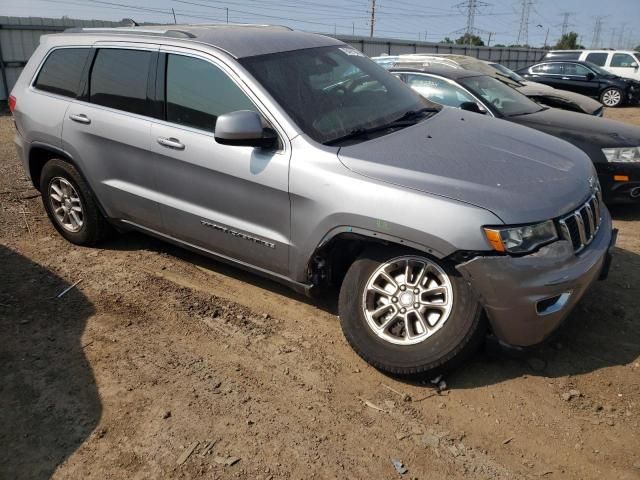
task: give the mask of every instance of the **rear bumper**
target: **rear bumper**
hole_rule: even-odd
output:
[[[609,213],[605,208],[600,230],[591,244],[577,256],[568,241],[557,241],[532,254],[520,257],[503,256],[479,257],[457,266],[462,275],[469,281],[479,296],[487,314],[495,335],[500,341],[509,345],[524,347],[540,343],[552,333],[565,319],[587,290],[599,277],[606,276],[610,261],[610,251],[615,241]]]

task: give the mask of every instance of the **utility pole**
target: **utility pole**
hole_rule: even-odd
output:
[[[371,0],[371,4],[370,25],[370,37],[373,37],[374,33],[375,18],[375,14],[376,0]]]
[[[595,23],[594,32],[592,39],[591,48],[597,48],[601,46],[601,35],[604,16],[598,16]]]
[[[489,32],[487,44],[487,47],[490,47],[491,41],[491,39],[493,32]]]
[[[548,41],[548,38],[550,29],[548,26],[546,33],[544,43],[544,47],[542,48],[546,49]]]
[[[528,33],[529,17],[531,8],[534,3],[534,0],[521,0],[521,5],[520,26],[516,42],[519,45],[528,45]]]
[[[177,21],[175,12],[174,8],[171,9],[172,11],[174,22],[174,24],[177,24]]]
[[[226,22],[228,25],[229,21],[229,9],[230,8],[226,7]]]
[[[610,41],[609,48],[615,48],[616,34],[616,28],[612,28],[611,31],[611,37]]]

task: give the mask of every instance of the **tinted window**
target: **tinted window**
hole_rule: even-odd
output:
[[[460,88],[440,78],[430,76],[414,74],[407,74],[406,77],[408,85],[421,95],[434,102],[443,105],[455,107],[459,107],[463,102],[471,102],[476,103],[475,99],[470,95]]]
[[[141,115],[151,115],[151,103],[147,99],[147,84],[149,65],[155,52],[119,49],[99,49],[92,69],[90,85],[90,101],[93,103]]]
[[[167,105],[167,121],[214,132],[217,117],[223,114],[241,110],[249,110],[258,111],[249,99],[227,75],[209,62],[191,57],[169,54],[167,62],[166,93]]]
[[[610,66],[614,67],[633,68],[638,65],[635,60],[631,55],[623,53],[617,53],[613,55]]]
[[[470,91],[483,100],[486,105],[490,105],[503,115],[508,116],[520,115],[532,113],[542,110],[542,107],[528,98],[517,90],[510,87],[492,77],[486,76],[474,76],[461,79],[458,81]]]
[[[569,63],[563,63],[563,74],[571,76],[585,76],[588,74],[593,72],[584,66],[579,64]]]
[[[607,53],[591,53],[587,55],[586,60],[587,61],[596,65],[601,66],[605,66],[608,55]]]
[[[47,58],[36,80],[35,85],[38,89],[70,97],[76,97],[79,88],[84,66],[91,49],[87,48],[66,48],[54,50]]]

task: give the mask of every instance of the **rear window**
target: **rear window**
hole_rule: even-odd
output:
[[[586,58],[586,61],[599,66],[605,66],[608,55],[607,53],[589,53]]]
[[[91,51],[91,48],[65,48],[54,50],[47,58],[39,73],[34,85],[37,89],[73,98],[77,96],[81,80],[84,67],[88,56]]]
[[[557,60],[555,59],[570,60],[578,60],[580,56],[581,52],[579,51],[572,51],[568,52],[550,52],[545,55],[545,59],[552,59]]]
[[[634,68],[638,65],[636,62],[634,57],[629,54],[623,53],[617,53],[613,55],[611,62],[611,67]]]
[[[116,49],[99,49],[91,72],[90,89],[90,102],[112,108],[142,115],[152,115],[152,103],[147,97],[147,87],[149,67],[155,52],[138,50]]]

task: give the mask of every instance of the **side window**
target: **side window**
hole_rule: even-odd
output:
[[[472,102],[476,103],[475,99],[460,88],[442,79],[435,77],[422,75],[406,74],[407,84],[418,93],[429,100],[442,105],[454,107],[458,107],[465,102]]]
[[[543,74],[561,74],[562,72],[561,63],[549,63],[547,64],[541,64],[533,66],[530,70],[534,73]]]
[[[638,64],[632,56],[628,54],[624,53],[615,53],[612,58],[611,62],[610,67],[635,68]]]
[[[169,54],[167,60],[166,85],[166,107],[167,121],[212,132],[214,132],[217,117],[223,114],[241,110],[250,110],[257,111],[254,105],[233,81],[221,70],[207,61],[187,56]]]
[[[74,98],[77,96],[81,80],[84,67],[91,49],[89,48],[60,48],[52,52],[47,58],[39,73],[34,85],[37,89],[49,92]]]
[[[142,115],[152,115],[152,104],[147,97],[147,86],[149,67],[155,52],[138,50],[118,49],[103,48],[98,50],[92,69],[89,90],[90,102],[112,108]]]
[[[594,64],[598,66],[605,66],[608,55],[607,53],[589,53],[586,57],[586,61]]]
[[[563,74],[570,76],[579,76],[584,77],[593,72],[584,66],[579,64],[571,63],[563,63]]]

